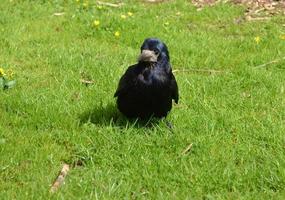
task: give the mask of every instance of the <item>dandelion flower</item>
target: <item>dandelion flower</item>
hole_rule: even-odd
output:
[[[87,8],[89,3],[88,2],[84,2],[83,5],[84,8]]]
[[[127,16],[122,14],[121,17],[122,19],[126,19],[127,17]]]
[[[257,44],[259,44],[261,39],[260,38],[259,36],[256,36],[254,39]]]
[[[94,20],[93,25],[96,27],[100,25],[100,21],[98,20]]]
[[[2,77],[6,74],[5,73],[3,68],[0,68],[0,77]]]
[[[280,39],[285,40],[285,35],[280,35]]]
[[[115,37],[119,37],[120,36],[120,32],[118,31],[117,31],[114,33]]]
[[[133,13],[131,12],[126,13],[129,15],[127,16],[133,16]]]

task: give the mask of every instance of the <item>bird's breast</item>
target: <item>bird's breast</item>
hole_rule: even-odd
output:
[[[168,78],[167,74],[163,71],[155,68],[146,68],[138,74],[138,77],[139,83],[144,85],[144,84],[149,86],[156,87],[160,86],[168,82]]]

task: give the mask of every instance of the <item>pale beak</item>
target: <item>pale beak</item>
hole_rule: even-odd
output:
[[[154,51],[148,50],[142,50],[142,52],[139,57],[138,60],[138,61],[145,62],[157,62],[158,55],[156,55]]]

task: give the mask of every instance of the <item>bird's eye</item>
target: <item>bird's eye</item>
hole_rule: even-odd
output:
[[[155,54],[158,55],[159,53],[159,51],[158,50],[154,50]]]

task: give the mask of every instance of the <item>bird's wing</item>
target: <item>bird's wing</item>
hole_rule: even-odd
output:
[[[176,80],[172,72],[171,73],[171,79],[170,86],[172,97],[173,100],[174,98],[175,103],[178,103],[179,98],[178,87]]]
[[[118,87],[114,95],[114,97],[118,97],[117,96],[122,94],[126,92],[132,84],[131,82],[132,82],[134,75],[134,71],[135,65],[131,66],[130,66],[121,78],[119,82]]]

